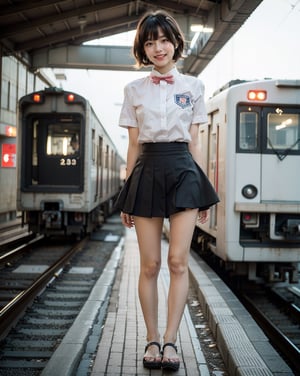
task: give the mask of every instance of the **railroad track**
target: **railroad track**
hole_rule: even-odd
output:
[[[0,340],[4,338],[11,328],[32,302],[46,286],[60,268],[64,267],[76,251],[82,247],[86,241],[86,239],[70,247],[66,245],[58,247],[54,244],[55,252],[49,252],[49,247],[41,244],[43,237],[40,237],[33,242],[29,242],[22,246],[1,256],[0,261],[7,266],[2,269],[0,281]],[[44,263],[39,262],[42,256]],[[16,257],[19,260],[15,261]]]
[[[207,257],[201,256],[236,295],[241,301],[269,339],[274,348],[277,350],[293,370],[297,376],[300,376],[300,288],[288,283],[284,284],[274,284],[271,288],[263,284],[257,284],[244,281],[238,278],[231,278],[215,259]]]
[[[279,349],[278,350],[290,365],[296,375],[300,375],[300,320],[299,291],[298,287],[289,286],[277,288],[261,288],[256,292],[251,294],[247,293],[242,295],[242,301],[266,334],[275,348]]]
[[[26,290],[31,290],[28,294],[28,301],[29,305],[22,317],[17,319],[17,324],[5,335],[0,344],[0,374],[4,376],[15,375],[29,376],[40,375],[46,364],[74,321],[103,270],[123,231],[123,226],[114,226],[115,232],[119,236],[111,237],[106,242],[108,231],[100,229],[97,233],[97,238],[88,242],[82,241],[71,246],[57,241],[52,244],[49,240],[39,250],[26,254],[27,259],[18,259],[17,264],[12,267],[16,270],[21,266],[45,265],[51,254],[56,253],[56,257],[46,271],[38,275],[36,279],[28,284],[31,274],[19,273],[18,280],[14,282],[12,270],[8,271],[7,275],[11,284],[17,285],[20,290],[23,284],[27,284],[27,288],[19,292],[17,300],[22,300]],[[13,301],[0,310],[4,316],[0,316],[1,330],[5,330],[3,318],[9,319],[11,313],[16,314],[17,309]]]

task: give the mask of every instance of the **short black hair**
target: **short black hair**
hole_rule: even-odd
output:
[[[152,64],[147,57],[144,50],[144,45],[147,40],[158,40],[159,27],[162,30],[165,36],[174,46],[175,50],[173,58],[175,62],[181,57],[184,49],[184,37],[182,32],[178,24],[175,19],[166,12],[162,10],[160,10],[153,12],[147,12],[139,21],[133,47],[133,54],[135,58],[138,67],[152,65]]]

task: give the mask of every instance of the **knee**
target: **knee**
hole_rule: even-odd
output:
[[[147,264],[143,266],[141,270],[144,276],[149,279],[156,278],[157,278],[160,270],[161,262],[159,261],[152,261],[152,262]]]
[[[174,256],[169,256],[168,259],[168,264],[170,273],[171,273],[174,275],[181,275],[187,272],[188,270],[188,263],[185,259]]]

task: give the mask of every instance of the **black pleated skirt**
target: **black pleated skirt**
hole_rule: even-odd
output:
[[[187,208],[197,208],[200,210],[204,210],[217,203],[219,199],[215,191],[210,182],[202,170],[194,160],[188,149],[188,144],[181,142],[171,142],[169,143],[146,143],[142,145],[142,151],[132,172],[124,184],[115,204],[116,208],[126,213],[137,216],[148,217],[160,217],[167,218],[171,215]]]

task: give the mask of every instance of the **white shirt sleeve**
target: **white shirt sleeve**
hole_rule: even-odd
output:
[[[193,107],[193,115],[192,124],[205,123],[208,121],[205,103],[204,100],[204,85],[201,80],[197,80],[197,88],[196,90],[197,94],[195,97]]]
[[[119,122],[119,126],[128,128],[129,127],[138,127],[135,108],[133,104],[133,96],[131,92],[130,84],[127,84],[124,89],[124,99],[120,114]]]

